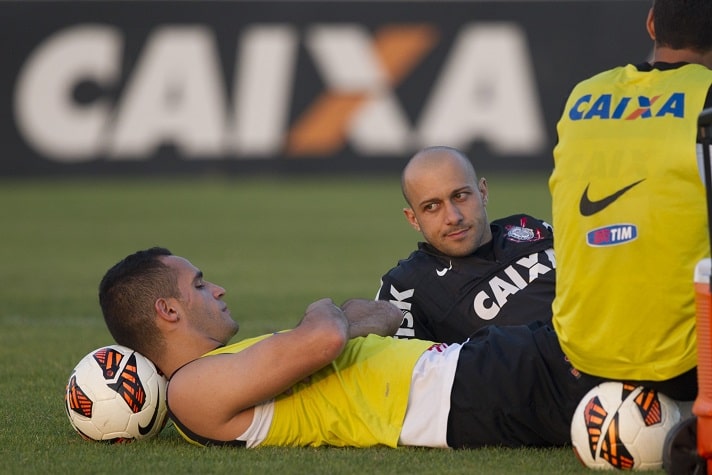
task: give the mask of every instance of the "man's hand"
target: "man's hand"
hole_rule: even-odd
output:
[[[353,338],[370,334],[376,334],[382,336],[393,336],[398,329],[403,319],[402,311],[388,301],[359,299],[349,299],[341,307],[349,324],[348,333],[349,338]]]

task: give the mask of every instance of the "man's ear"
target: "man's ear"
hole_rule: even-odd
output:
[[[479,181],[478,186],[479,191],[481,195],[482,201],[484,206],[486,206],[488,202],[488,189],[486,180],[483,176]]]
[[[654,24],[654,16],[653,9],[651,8],[648,13],[648,15],[646,21],[646,28],[649,34],[650,38],[654,41],[656,40],[656,36]]]
[[[413,208],[404,208],[403,211],[405,216],[409,223],[416,231],[420,232],[421,230],[414,213],[412,209]]]
[[[154,306],[157,316],[164,321],[169,322],[177,322],[179,318],[174,299],[168,298],[158,298],[155,303]]]

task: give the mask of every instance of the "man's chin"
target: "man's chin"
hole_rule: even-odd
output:
[[[446,243],[444,250],[446,254],[452,257],[462,257],[466,256],[470,254],[476,250],[476,246],[472,245],[471,239],[466,240],[464,239],[458,239]]]

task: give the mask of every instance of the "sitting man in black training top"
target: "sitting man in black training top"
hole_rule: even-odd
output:
[[[402,260],[382,277],[377,299],[391,301],[403,311],[404,319],[396,336],[402,338],[416,338],[449,343],[463,341],[479,329],[490,324],[505,325],[527,324],[536,320],[550,323],[555,289],[555,263],[552,230],[549,224],[527,215],[519,214],[489,222],[486,210],[488,192],[486,178],[478,179],[472,164],[463,153],[450,147],[438,146],[424,149],[413,156],[402,173],[402,190],[409,207],[403,209],[407,220],[425,239],[407,259]]]

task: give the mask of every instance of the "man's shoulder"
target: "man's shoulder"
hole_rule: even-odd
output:
[[[399,260],[397,264],[386,273],[386,276],[400,280],[406,280],[410,281],[419,280],[421,275],[431,270],[435,267],[439,266],[448,259],[446,256],[440,256],[437,252],[433,250],[425,243],[419,243],[418,248],[412,252],[407,258]]]
[[[425,265],[429,265],[438,260],[438,256],[428,246],[423,243],[419,243],[417,249],[412,252],[407,258],[399,260],[397,266],[394,268],[399,268],[418,269]]]
[[[574,90],[578,88],[586,87],[592,83],[605,82],[609,81],[611,76],[617,76],[626,72],[632,73],[637,72],[642,72],[645,66],[645,63],[636,64],[630,63],[625,64],[621,64],[595,73],[581,80],[574,86]]]

